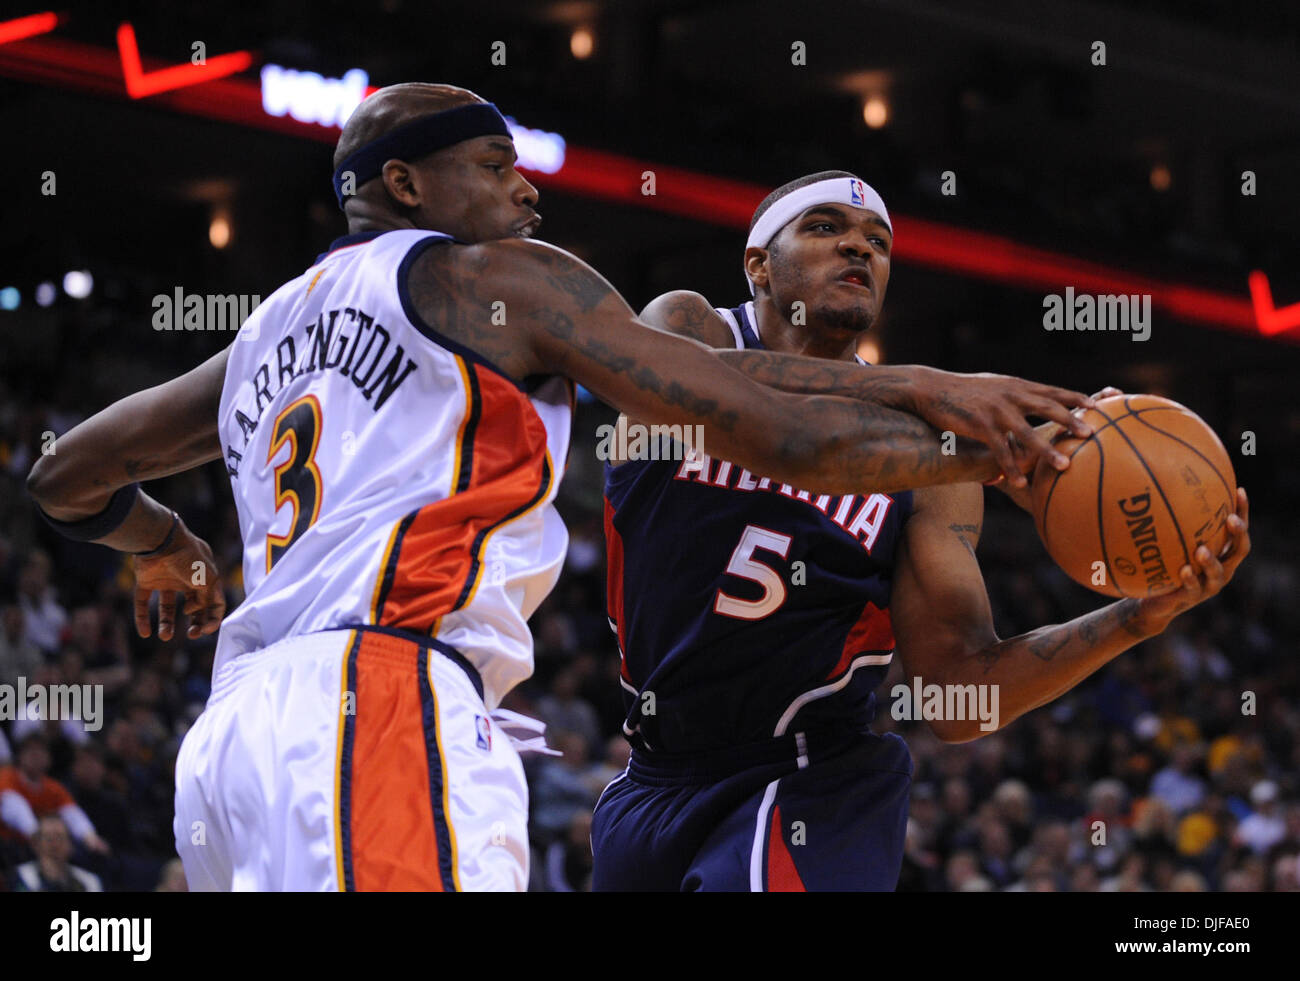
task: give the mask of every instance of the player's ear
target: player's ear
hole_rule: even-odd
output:
[[[384,165],[381,175],[383,183],[388,194],[395,202],[405,207],[415,208],[420,202],[420,193],[415,184],[411,167],[405,162],[398,160],[389,160]]]
[[[761,286],[766,287],[768,283],[768,251],[762,247],[752,246],[746,249],[744,257],[744,264],[746,272],[756,288]]]

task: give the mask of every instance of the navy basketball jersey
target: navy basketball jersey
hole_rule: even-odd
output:
[[[912,493],[827,495],[784,484],[707,455],[707,443],[681,460],[634,459],[605,469],[605,529],[608,556],[607,605],[622,657],[621,678],[628,713],[624,731],[635,745],[663,753],[695,753],[754,742],[821,725],[867,724],[875,713],[875,694],[894,655],[889,606],[895,553],[911,504]],[[752,302],[734,309],[717,309],[732,328],[738,347],[762,349]]]

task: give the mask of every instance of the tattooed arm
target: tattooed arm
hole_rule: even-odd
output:
[[[662,425],[703,425],[704,450],[769,477],[820,493],[852,493],[867,487],[885,493],[947,481],[981,481],[999,472],[988,454],[974,455],[956,465],[943,452],[939,434],[913,415],[845,398],[776,392],[725,366],[703,344],[648,328],[600,275],[572,255],[540,242],[509,240],[472,245],[429,248],[412,266],[408,287],[413,305],[428,325],[475,350],[518,379],[531,374],[560,374],[575,379],[605,401],[633,417]],[[493,326],[493,313],[505,313],[505,326]]]
[[[1145,599],[1123,599],[1063,624],[1045,626],[1005,641],[996,637],[988,597],[975,554],[983,511],[982,490],[974,485],[925,489],[914,494],[915,510],[906,523],[891,599],[891,614],[899,656],[907,681],[919,676],[924,684],[997,685],[998,729],[1025,713],[1053,701],[1130,647],[1163,631],[1176,616],[1220,591],[1249,551],[1248,504],[1242,491],[1237,514],[1229,517],[1231,546],[1220,562],[1203,547],[1195,562],[1179,571],[1183,586],[1169,595]],[[977,719],[929,720],[932,731],[944,742],[964,742],[986,735]]]
[[[49,516],[62,521],[77,521],[103,512],[116,491],[130,484],[174,474],[222,457],[218,433],[218,409],[227,357],[225,350],[198,367],[166,383],[125,397],[56,439],[52,453],[39,458],[26,483],[30,495]],[[215,632],[226,607],[217,568],[208,544],[190,532],[178,518],[173,532],[173,512],[141,491],[121,526],[96,542],[124,552],[144,552],[168,545],[159,555],[133,559],[136,576],[136,624],[142,637],[150,633],[148,603],[154,591],[160,592],[159,637],[170,640],[174,621],[176,592],[185,593],[184,611],[191,615],[189,637]],[[203,563],[203,575],[195,577],[195,562]]]
[[[957,455],[965,455],[985,444],[993,453],[998,464],[1017,486],[1023,485],[1016,455],[1007,445],[1006,433],[1013,432],[1031,463],[1044,454],[1061,466],[1065,460],[1051,448],[1047,429],[1034,430],[1025,417],[1033,414],[1069,427],[1079,436],[1086,437],[1092,430],[1071,414],[1069,409],[1092,404],[1090,398],[1080,393],[1004,375],[986,374],[958,374],[923,366],[879,366],[866,370],[852,363],[757,350],[735,349],[732,332],[702,295],[687,291],[675,291],[662,295],[647,306],[640,317],[649,324],[711,345],[721,360],[762,384],[784,391],[850,397],[916,415],[939,431],[950,431],[958,436]]]
[[[196,368],[168,382],[123,398],[56,439],[53,452],[40,458],[29,475],[27,486],[32,496],[51,517],[72,522],[103,511],[115,491],[131,483],[168,476],[222,457],[218,434],[218,408],[228,352],[224,350]],[[171,512],[142,496],[128,520],[104,544],[127,551],[145,551],[158,544],[167,531]]]

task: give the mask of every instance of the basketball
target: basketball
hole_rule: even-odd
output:
[[[1032,511],[1039,535],[1052,559],[1074,580],[1098,592],[1115,597],[1156,596],[1180,587],[1179,569],[1190,562],[1200,544],[1219,556],[1228,540],[1227,518],[1236,510],[1236,477],[1226,449],[1211,428],[1198,415],[1179,403],[1154,395],[1118,395],[1098,400],[1096,408],[1082,414],[1095,431],[1087,440],[1064,435],[1054,445],[1071,460],[1067,470],[1059,472],[1041,460],[1032,482]]]

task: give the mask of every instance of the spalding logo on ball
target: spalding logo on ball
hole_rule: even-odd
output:
[[[1074,580],[1108,596],[1152,597],[1180,588],[1179,572],[1202,544],[1219,556],[1228,542],[1227,518],[1236,510],[1236,478],[1228,453],[1212,429],[1196,413],[1171,400],[1151,395],[1118,395],[1098,400],[1096,407],[1081,415],[1095,430],[1086,440],[1064,434],[1054,444],[1071,462],[1063,473],[1041,460],[1032,483],[1033,514],[1037,529],[1051,558]]]

